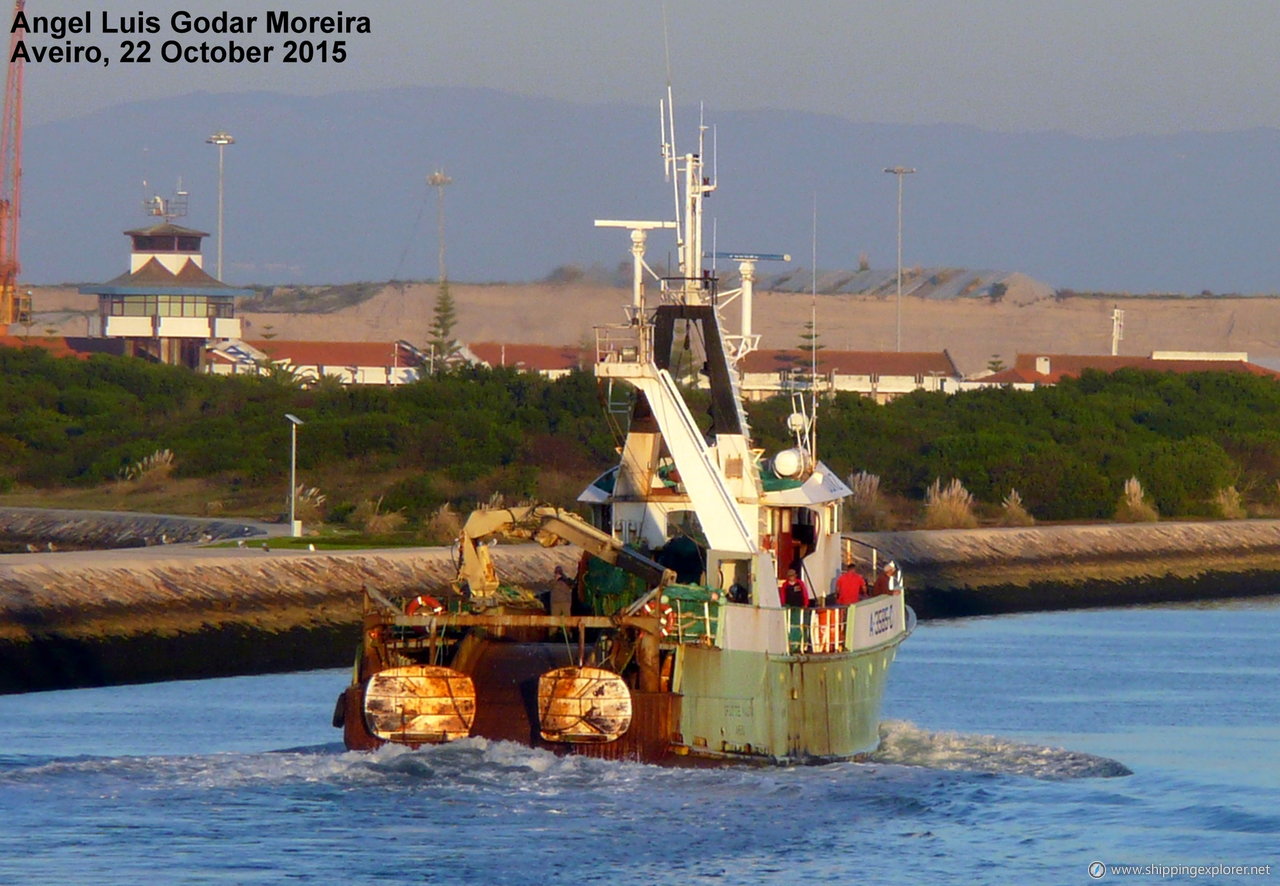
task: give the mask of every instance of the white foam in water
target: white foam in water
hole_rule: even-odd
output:
[[[0,776],[0,783],[94,779],[104,785],[131,783],[143,790],[185,785],[211,789],[304,782],[327,782],[337,784],[441,784],[490,786],[555,793],[604,783],[625,784],[654,767],[554,754],[510,742],[471,738],[439,746],[416,749],[391,744],[372,752],[328,752],[329,747],[249,754],[73,758],[13,769]],[[871,762],[952,771],[998,773],[1054,780],[1130,775],[1130,770],[1115,760],[1076,751],[1015,741],[997,736],[926,730],[905,721],[885,721],[881,726],[881,746],[871,757]]]
[[[1047,779],[1064,779],[1123,776],[1132,774],[1131,770],[1115,760],[1081,752],[1014,741],[996,736],[927,731],[904,721],[886,721],[881,724],[881,746],[870,758],[875,762],[924,767],[935,769],[1010,774]]]

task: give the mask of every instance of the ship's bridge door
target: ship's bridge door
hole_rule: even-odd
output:
[[[668,540],[654,555],[655,560],[675,572],[679,583],[702,583],[706,574],[708,545],[696,512],[689,510],[669,512],[667,522],[666,536]]]
[[[821,514],[806,507],[770,508],[770,534],[776,561],[776,578],[780,581],[785,579],[788,569],[796,569],[798,573],[802,572],[804,559],[815,550],[821,524]]]

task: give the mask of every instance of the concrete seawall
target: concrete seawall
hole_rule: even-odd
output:
[[[858,538],[897,558],[905,570],[909,602],[923,619],[1009,612],[1254,596],[1280,593],[1280,520],[1248,520],[873,533],[856,533]]]
[[[446,588],[455,573],[449,548],[367,550],[348,552],[264,551],[258,538],[243,548],[221,549],[175,544],[125,550],[0,555],[0,692],[343,665],[351,661],[357,640],[362,585],[396,598]],[[1271,594],[1280,590],[1280,522],[1270,520],[856,534],[861,540],[899,559],[908,580],[908,601],[923,618]],[[573,546],[499,545],[494,558],[505,579],[536,587],[548,587],[556,564],[572,570],[579,553]],[[229,536],[269,529],[226,521]],[[139,520],[137,516],[105,515],[102,522]],[[209,533],[208,520],[188,532]],[[113,530],[81,529],[81,537]]]
[[[353,552],[263,551],[258,542],[247,548],[215,549],[178,545],[128,550],[0,555],[0,692],[335,666],[351,662],[358,641],[362,586],[394,598],[447,589],[455,571],[449,548],[388,549]],[[494,548],[495,563],[506,580],[531,586],[549,586],[556,564],[572,571],[579,555],[576,549],[521,545]]]

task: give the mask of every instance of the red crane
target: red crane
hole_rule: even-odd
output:
[[[0,332],[7,332],[10,324],[29,321],[30,305],[27,296],[18,292],[17,277],[20,267],[18,253],[21,194],[21,171],[23,79],[24,63],[21,58],[14,60],[16,47],[25,37],[24,18],[17,22],[25,7],[25,0],[14,0],[14,20],[20,25],[13,29],[10,42],[9,61],[6,75],[3,119],[0,123]]]

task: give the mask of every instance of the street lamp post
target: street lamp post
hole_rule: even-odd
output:
[[[295,537],[301,536],[302,532],[301,521],[296,520],[296,496],[297,492],[296,471],[297,429],[305,422],[292,414],[285,414],[286,419],[290,422],[291,437],[290,454],[290,534]]]
[[[218,281],[223,281],[223,233],[224,203],[223,199],[224,167],[224,150],[226,146],[234,143],[234,138],[224,130],[220,130],[206,139],[206,143],[213,144],[218,147],[218,192],[217,237],[218,241],[217,256],[217,277]]]
[[[902,348],[901,321],[902,273],[902,223],[903,201],[903,176],[915,173],[917,169],[899,166],[884,169],[885,173],[897,175],[898,190],[897,199],[897,278],[896,311],[897,315],[896,328],[896,351],[901,352]]]

